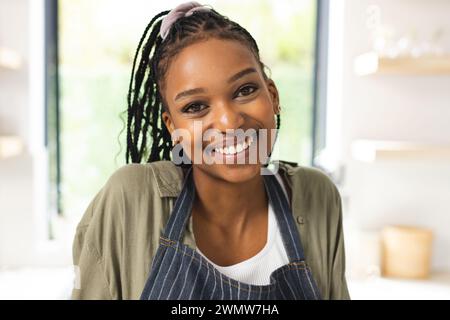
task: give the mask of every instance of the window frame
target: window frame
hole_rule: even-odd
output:
[[[326,149],[327,139],[327,108],[328,76],[328,53],[329,31],[329,12],[330,4],[329,0],[317,0],[316,32],[314,70],[313,108],[312,131],[312,148],[311,165],[315,167],[320,167],[318,157],[322,150]]]
[[[61,184],[61,150],[60,135],[61,131],[60,110],[59,62],[58,15],[58,0],[45,0],[44,5],[45,24],[44,26],[45,58],[44,79],[45,113],[45,146],[49,152],[49,162],[54,162],[56,165],[54,173],[49,167],[49,179],[55,183],[49,183],[50,193],[50,212],[56,211],[58,215],[63,215],[62,205]],[[50,227],[50,239],[52,237]]]

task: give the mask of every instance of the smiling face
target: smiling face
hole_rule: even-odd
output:
[[[278,92],[272,79],[265,79],[258,62],[251,50],[238,41],[210,38],[210,39],[192,44],[185,48],[171,61],[164,79],[163,96],[169,111],[163,113],[163,120],[170,133],[181,131],[188,134],[192,139],[180,139],[184,151],[195,167],[214,177],[231,182],[240,182],[250,179],[260,173],[261,164],[263,157],[257,155],[256,161],[251,161],[249,157],[250,152],[256,150],[257,145],[262,146],[270,153],[273,145],[275,124],[275,114],[279,112],[279,101]],[[234,142],[229,143],[221,140],[226,134],[239,129],[248,133],[267,128],[267,139],[260,135],[254,138],[252,143],[250,136],[233,138]],[[203,136],[205,132],[216,133],[210,140]],[[228,145],[230,148],[220,148]]]

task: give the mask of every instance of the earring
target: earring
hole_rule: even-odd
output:
[[[172,146],[174,146],[179,143],[178,139],[172,139]]]
[[[275,116],[276,120],[276,128],[279,129],[280,127],[280,117],[281,109],[281,105],[278,105],[277,112]]]

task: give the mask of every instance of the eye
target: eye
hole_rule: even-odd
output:
[[[206,107],[203,103],[199,103],[195,102],[188,105],[184,108],[183,107],[183,112],[186,113],[197,113],[203,111]]]
[[[241,93],[244,95],[242,96],[247,96],[253,93],[258,90],[258,87],[255,85],[246,85],[242,87],[241,87],[238,92],[236,96],[239,97],[239,94]]]

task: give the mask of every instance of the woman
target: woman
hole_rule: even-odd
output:
[[[256,42],[245,29],[212,9],[192,1],[156,15],[145,30],[136,52],[128,98],[127,164],[131,155],[132,163],[118,169],[91,202],[78,226],[73,248],[74,263],[79,269],[79,280],[71,297],[78,299],[349,299],[345,276],[345,260],[340,193],[327,176],[318,170],[283,161],[276,162],[278,173],[267,169],[280,121],[279,95],[275,84],[265,73]],[[147,149],[147,135],[151,135],[151,149]],[[147,163],[141,164],[142,156],[148,156]],[[213,133],[205,139],[205,132]]]

